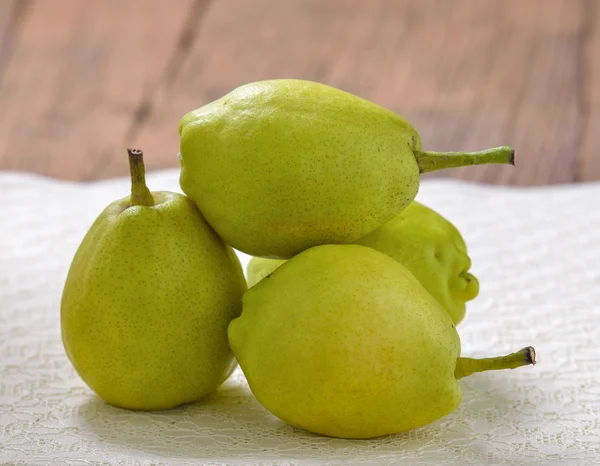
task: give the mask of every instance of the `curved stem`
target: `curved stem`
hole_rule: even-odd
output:
[[[129,162],[132,185],[131,191],[130,202],[131,206],[139,205],[144,206],[154,206],[154,199],[145,182],[145,169],[143,159],[143,151],[136,149],[127,149],[129,157]]]
[[[514,149],[507,146],[504,146],[482,151],[469,153],[467,152],[438,152],[416,151],[415,155],[420,172],[423,173],[442,169],[459,167],[472,165],[493,164],[507,164],[514,165]]]
[[[455,373],[455,377],[458,379],[465,377],[477,372],[492,370],[514,369],[520,367],[528,365],[535,365],[536,361],[536,355],[534,347],[526,347],[514,353],[504,356],[492,358],[477,359],[458,357]]]

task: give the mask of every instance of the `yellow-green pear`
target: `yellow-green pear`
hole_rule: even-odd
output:
[[[291,259],[244,294],[242,315],[231,322],[228,332],[231,347],[257,400],[273,414],[293,426],[328,436],[347,438],[369,438],[413,429],[431,422],[453,411],[460,405],[462,394],[458,379],[479,371],[514,368],[535,363],[535,353],[531,346],[502,358],[476,359],[462,357],[460,339],[448,314],[403,265],[383,253],[362,245],[323,245],[306,250]]]
[[[236,365],[228,345],[227,326],[241,311],[241,299],[246,287],[240,264],[232,249],[222,241],[203,218],[194,203],[184,195],[171,192],[151,192],[146,188],[142,152],[133,149],[129,152],[132,182],[132,194],[110,204],[95,221],[79,246],[70,268],[63,292],[61,307],[62,338],[67,355],[83,381],[108,403],[133,410],[161,410],[196,401],[215,390],[228,376]]]
[[[434,210],[418,202],[414,202],[393,219],[374,231],[359,239],[355,243],[373,248],[388,255],[403,264],[419,281],[423,286],[446,310],[456,325],[465,317],[466,302],[475,298],[479,291],[479,281],[469,272],[471,260],[467,253],[467,247],[462,236],[454,225]]]
[[[249,255],[274,258],[289,258],[310,247],[321,244],[351,243],[393,218],[413,200],[418,190],[420,173],[458,166],[494,163],[514,163],[514,149],[504,147],[473,153],[439,153],[422,151],[420,136],[409,122],[395,113],[352,94],[320,83],[294,79],[280,79],[255,82],[239,87],[217,100],[184,115],[179,123],[181,172],[180,183],[182,190],[196,202],[207,221],[228,244]]]
[[[466,245],[460,233],[455,226],[434,210],[414,200],[412,203],[393,219],[369,234],[354,242],[373,248],[386,254],[403,264],[420,282],[423,286],[446,310],[456,325],[463,320],[466,308],[466,302],[475,298],[479,291],[479,281],[469,271],[471,264]],[[281,260],[253,257],[247,265],[248,285],[252,287],[286,261]]]

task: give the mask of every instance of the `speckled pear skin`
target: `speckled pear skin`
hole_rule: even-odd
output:
[[[180,184],[183,191],[196,202],[206,219],[226,242],[241,251],[254,256],[277,258],[288,258],[312,246],[331,243],[349,243],[363,236],[392,218],[414,199],[419,185],[419,169],[414,153],[421,145],[419,135],[405,119],[382,107],[336,88],[314,82],[290,79],[255,82],[239,87],[223,97],[185,115],[179,123],[181,162]]]
[[[359,239],[354,243],[371,247],[388,255],[405,265],[431,295],[435,297],[447,311],[456,325],[463,320],[466,310],[466,302],[475,298],[479,291],[479,283],[476,277],[468,272],[471,266],[471,260],[467,253],[467,248],[463,238],[455,226],[434,210],[424,205],[414,201],[396,217],[374,231]]]
[[[304,251],[276,269],[271,275],[247,291],[244,297],[242,315],[231,322],[228,332],[231,347],[255,396],[266,409],[290,425],[328,436],[347,438],[369,438],[409,430],[429,423],[453,411],[460,404],[462,393],[454,373],[460,352],[460,339],[448,314],[405,267],[385,254],[361,245],[323,245]]]
[[[412,203],[393,219],[369,234],[359,239],[355,243],[373,248],[388,255],[403,264],[438,301],[445,308],[456,325],[464,319],[466,309],[466,302],[475,298],[479,291],[479,281],[469,271],[471,263],[464,240],[456,227],[434,210],[414,200]],[[248,287],[253,286],[286,261],[254,257],[247,264]]]
[[[202,217],[194,203],[182,194],[154,191],[155,206],[129,206],[129,196],[110,204],[95,221],[78,248],[67,277],[61,304],[61,322],[63,343],[70,360],[81,377],[97,394],[110,404],[134,410],[162,410],[198,400],[215,390],[228,376],[235,367],[235,361],[227,343],[227,326],[241,311],[241,298],[246,286],[239,261],[231,249],[219,238]]]

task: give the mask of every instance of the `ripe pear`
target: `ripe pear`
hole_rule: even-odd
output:
[[[171,192],[150,192],[145,184],[142,151],[129,151],[132,182],[132,194],[110,204],[94,222],[76,252],[64,287],[61,306],[62,338],[67,355],[81,378],[104,400],[113,405],[134,410],[161,410],[196,401],[213,391],[226,379],[236,365],[227,340],[227,325],[241,313],[241,299],[246,287],[240,264],[232,249],[223,242],[203,218],[194,203],[184,195]]]
[[[418,190],[420,173],[458,166],[494,163],[514,163],[514,149],[504,147],[473,153],[440,153],[423,151],[419,134],[408,121],[391,111],[342,90],[315,82],[292,79],[281,79],[256,82],[241,86],[217,100],[184,115],[179,123],[181,172],[180,185],[183,191],[196,202],[206,219],[227,243],[248,255],[285,259],[315,245],[350,243],[369,233],[394,217],[413,200]]]
[[[456,325],[465,317],[466,302],[475,298],[479,292],[479,281],[469,272],[471,260],[467,253],[467,247],[462,236],[454,225],[434,210],[415,201],[393,219],[374,231],[359,239],[355,243],[373,248],[388,255],[404,265],[419,281],[423,286],[446,310]]]
[[[360,245],[322,245],[302,252],[278,268],[268,277],[246,292],[241,316],[232,321],[228,330],[230,345],[257,400],[273,414],[293,426],[327,436],[347,438],[367,438],[405,431],[427,424],[455,410],[463,398],[458,379],[479,371],[514,368],[535,363],[535,351],[530,347],[504,357],[484,359],[462,358],[459,335],[448,314],[403,265],[379,251]]]
[[[419,281],[423,286],[446,310],[456,325],[465,317],[466,302],[475,298],[479,291],[479,281],[469,271],[471,263],[464,240],[454,225],[434,210],[414,200],[412,203],[393,219],[369,234],[359,239],[354,243],[370,247],[386,254],[404,265]],[[247,265],[248,285],[252,287],[286,261],[281,260],[253,257]]]

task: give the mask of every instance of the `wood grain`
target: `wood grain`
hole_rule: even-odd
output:
[[[3,0],[0,4],[0,83],[2,79],[3,71],[6,69],[12,55],[14,44],[19,32],[21,25],[30,5],[29,0]]]
[[[67,179],[91,179],[118,174],[105,172],[105,167],[114,153],[124,153],[130,131],[144,112],[143,105],[164,74],[178,42],[180,32],[192,5],[192,0],[177,0],[172,2],[133,0],[114,0],[88,3],[76,0],[36,1],[31,4],[29,13],[21,28],[18,40],[14,45],[13,57],[5,71],[0,90],[0,157],[2,168],[30,171]]]
[[[580,91],[583,117],[581,144],[578,149],[579,155],[579,167],[578,180],[585,181],[600,180],[600,4],[595,0],[587,0],[583,2],[584,24],[581,35],[582,39],[582,51],[581,56],[582,64],[581,87]]]
[[[26,170],[67,179],[96,179],[128,174],[124,148],[132,144],[145,150],[148,169],[177,166],[178,137],[177,124],[184,113],[217,98],[240,84],[260,79],[291,77],[317,80],[353,92],[400,113],[411,121],[421,134],[424,148],[435,150],[476,150],[498,145],[513,145],[517,151],[517,167],[484,166],[442,171],[427,176],[450,176],[482,182],[533,185],[600,179],[600,134],[600,44],[597,0],[509,0],[502,2],[471,0],[371,0],[288,0],[282,3],[265,0],[178,0],[170,2],[133,0],[117,1],[32,0],[11,44],[11,54],[0,80],[0,169]],[[0,9],[0,26],[6,15],[8,1]]]
[[[406,116],[421,133],[424,147],[436,150],[475,150],[500,145],[514,145],[517,151],[517,168],[492,166],[451,170],[434,174],[481,181],[524,185],[575,181],[577,171],[576,154],[581,116],[578,99],[578,34],[582,20],[582,12],[567,0],[541,0],[498,2],[463,1],[451,2],[431,0],[418,2],[378,1],[301,1],[274,4],[267,0],[220,0],[213,5],[179,78],[168,89],[164,89],[146,128],[140,132],[136,145],[158,148],[161,153],[174,153],[178,138],[171,128],[185,112],[213,100],[243,82],[268,78],[295,77],[318,80],[359,94]]]

